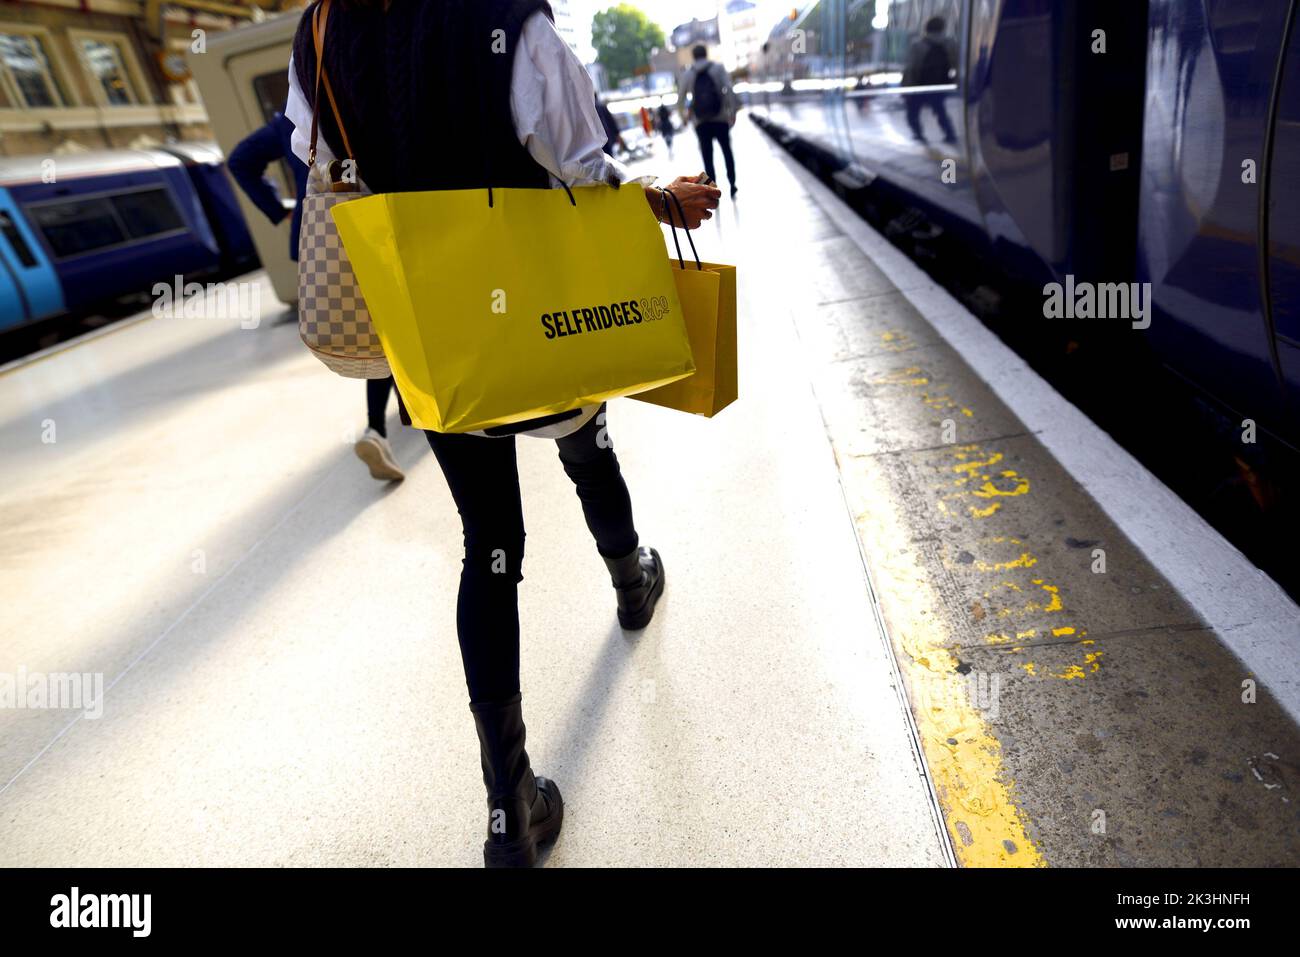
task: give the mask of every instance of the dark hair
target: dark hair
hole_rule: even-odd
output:
[[[693,59],[700,60],[707,58],[707,54],[708,52],[706,46],[702,44],[698,44],[693,47],[692,51]]]
[[[946,22],[944,18],[940,16],[936,16],[929,19],[925,25],[925,33],[940,33],[944,31],[946,26]]]

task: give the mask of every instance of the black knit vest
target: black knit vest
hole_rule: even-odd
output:
[[[524,21],[539,9],[552,16],[546,0],[391,0],[390,6],[333,1],[328,22],[324,60],[362,181],[374,192],[499,187],[547,187],[548,176],[517,140],[510,105],[510,90],[515,50]],[[317,3],[306,9],[295,37],[293,52],[298,81],[310,104],[314,101],[315,57],[310,25]],[[347,155],[322,85],[319,132],[336,157]]]

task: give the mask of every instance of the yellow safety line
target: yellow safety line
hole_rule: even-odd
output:
[[[896,521],[898,510],[885,483],[849,462],[843,463],[855,473],[847,484],[855,498],[855,524],[863,539],[872,574],[879,584],[879,596],[938,799],[957,860],[962,866],[1023,867],[1046,866],[1040,851],[1028,835],[1027,818],[1016,802],[1015,787],[1003,764],[1000,744],[970,693],[971,681],[956,672],[960,661],[947,649],[950,637],[935,610],[942,605],[923,568],[911,557],[915,550],[913,535]],[[875,486],[866,497],[858,498],[864,487]]]

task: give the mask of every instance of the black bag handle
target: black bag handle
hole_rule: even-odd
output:
[[[702,264],[693,243],[690,231],[686,226],[684,210],[678,198],[666,188],[660,187],[660,191],[664,198],[664,209],[667,216],[679,262],[679,267],[684,271],[686,267],[683,259],[680,244],[677,237],[677,228],[672,215],[672,208],[668,202],[669,197],[675,205],[682,222],[682,227],[697,265],[697,270],[702,271]]]

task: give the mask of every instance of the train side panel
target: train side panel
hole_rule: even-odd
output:
[[[65,308],[61,287],[56,273],[42,246],[24,218],[8,189],[0,187],[0,331],[61,313]]]

